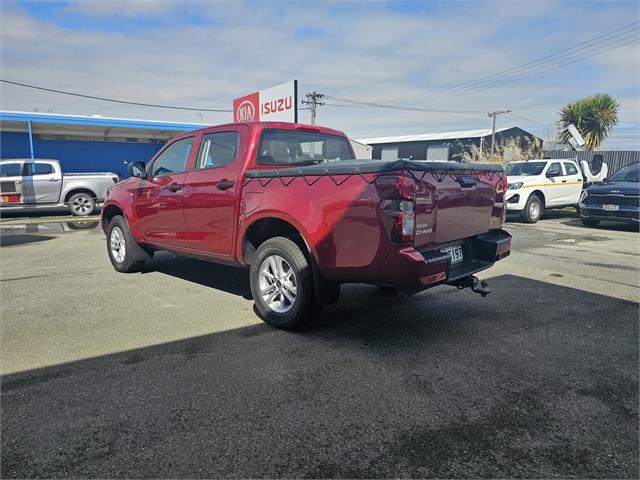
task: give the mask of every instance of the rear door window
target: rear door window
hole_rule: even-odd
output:
[[[166,148],[153,162],[151,176],[154,177],[168,175],[185,172],[187,163],[193,142],[194,137],[189,137],[176,141]]]
[[[54,173],[53,168],[51,164],[37,163],[27,163],[26,176],[50,175]]]
[[[0,177],[16,177],[21,176],[22,164],[20,163],[6,163],[0,165]]]
[[[566,171],[566,175],[574,175],[578,174],[578,171],[576,167],[573,163],[569,162],[564,162],[564,166]]]
[[[235,160],[237,156],[239,145],[239,132],[217,132],[215,133],[205,134],[202,139],[196,165],[196,169],[214,168],[229,164]]]

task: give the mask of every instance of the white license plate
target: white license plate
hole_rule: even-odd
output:
[[[603,204],[602,206],[602,210],[607,211],[618,211],[620,207],[619,205],[611,204]]]
[[[446,247],[440,250],[444,253],[447,253],[451,258],[451,264],[458,263],[463,261],[463,253],[462,246],[456,245],[457,246]]]

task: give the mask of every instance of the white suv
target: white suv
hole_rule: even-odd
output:
[[[577,208],[580,200],[583,188],[583,177],[577,164],[574,160],[564,159],[546,159],[515,162],[507,163],[506,170],[508,183],[507,200],[507,211],[511,213],[520,213],[523,220],[529,223],[534,223],[538,221],[546,209],[573,206]]]

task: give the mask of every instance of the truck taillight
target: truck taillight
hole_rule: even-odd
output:
[[[4,203],[19,203],[21,199],[21,195],[19,194],[10,194],[6,195],[2,195],[1,199],[3,204]]]
[[[507,180],[507,176],[503,175],[496,185],[496,194],[506,193],[508,186]]]
[[[378,177],[376,181],[376,185],[381,197],[381,210],[383,223],[392,242],[401,244],[412,243],[415,229],[415,183],[412,178],[401,175],[399,176]]]

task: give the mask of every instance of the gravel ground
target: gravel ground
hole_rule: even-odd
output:
[[[494,292],[487,298],[444,286],[410,297],[387,295],[365,285],[344,286],[341,302],[330,307],[303,332],[278,331],[261,323],[253,313],[246,271],[165,254],[148,263],[143,274],[121,275],[113,271],[106,257],[103,233],[92,228],[77,231],[59,224],[2,224],[1,273],[1,478],[103,477],[487,477],[638,478],[639,235],[632,227],[584,228],[572,214],[559,212],[533,226],[511,222],[506,228],[514,234],[513,255],[484,274]]]

